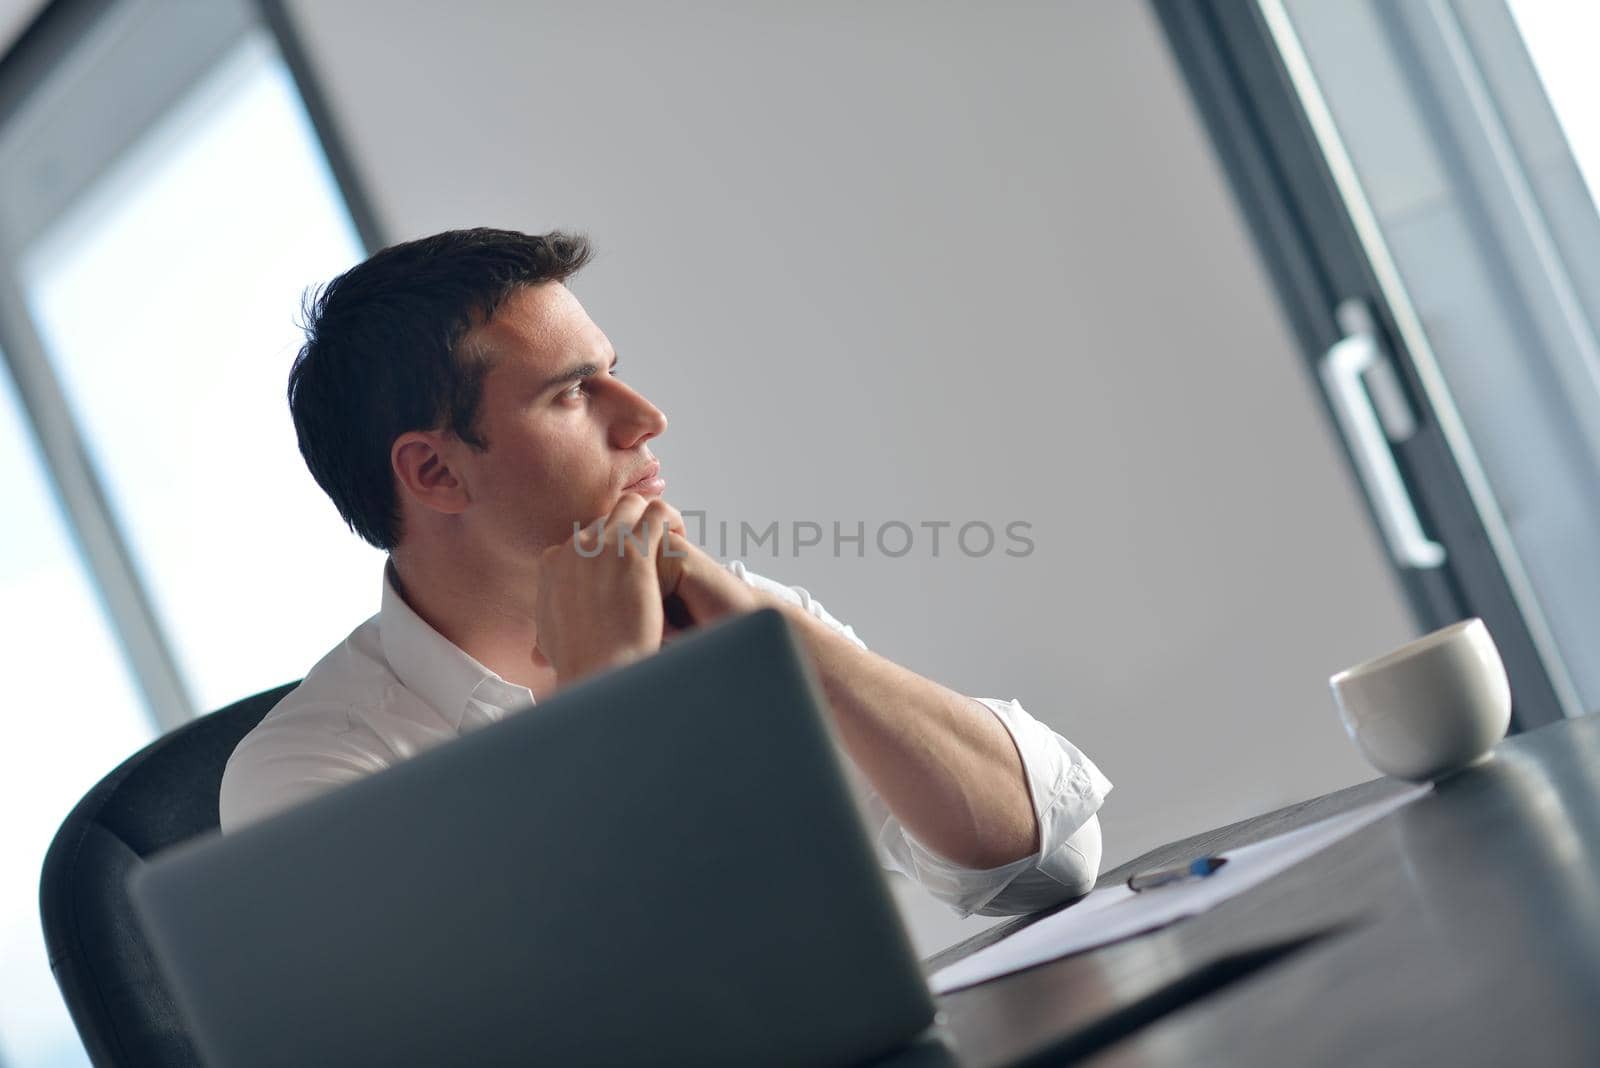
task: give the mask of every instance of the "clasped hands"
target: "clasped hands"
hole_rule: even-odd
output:
[[[531,656],[536,664],[553,666],[560,685],[649,656],[683,629],[759,608],[774,601],[742,581],[687,539],[681,514],[665,500],[627,492],[608,513],[575,532],[571,538],[540,553],[535,619],[538,640]],[[683,611],[669,614],[669,598]]]

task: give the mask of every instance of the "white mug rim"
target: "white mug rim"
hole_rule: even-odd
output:
[[[1484,625],[1480,617],[1473,617],[1446,626],[1419,638],[1397,649],[1346,669],[1333,676],[1330,681],[1335,687],[1363,676],[1375,673],[1454,639],[1463,632]]]

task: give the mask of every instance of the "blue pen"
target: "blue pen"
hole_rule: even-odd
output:
[[[1127,881],[1128,888],[1137,892],[1177,882],[1208,877],[1228,862],[1225,857],[1214,857],[1208,856],[1195,859],[1183,865],[1130,876]]]

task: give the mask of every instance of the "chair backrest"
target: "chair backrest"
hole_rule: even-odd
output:
[[[41,882],[41,914],[50,964],[75,1024],[94,1065],[189,1066],[201,1063],[140,931],[126,890],[129,876],[153,854],[218,827],[218,793],[225,764],[238,743],[297,684],[291,683],[240,701],[168,733],[129,758],[97,784],[69,814],[46,853]]]

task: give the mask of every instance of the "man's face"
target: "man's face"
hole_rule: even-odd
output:
[[[615,375],[616,351],[564,284],[548,283],[520,288],[501,304],[491,321],[473,330],[464,341],[487,355],[490,367],[483,383],[476,427],[489,446],[484,452],[463,449],[457,461],[464,464],[475,532],[493,552],[523,556],[570,538],[574,523],[584,524],[608,513],[626,490],[658,496],[661,484],[632,485],[656,465],[646,443],[668,426],[664,414]]]

